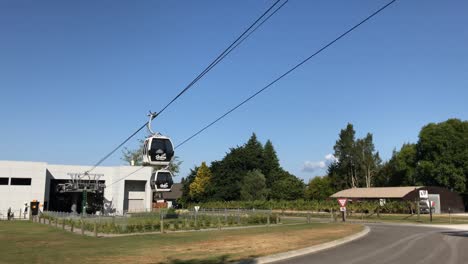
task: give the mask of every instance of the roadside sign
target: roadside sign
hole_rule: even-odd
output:
[[[340,211],[342,212],[346,212],[346,207],[340,207]]]
[[[419,190],[419,198],[426,199],[428,199],[428,191],[426,190]]]
[[[200,207],[201,206],[194,206],[195,211],[198,212]]]
[[[430,201],[431,207],[435,207],[435,201]]]
[[[347,202],[347,198],[338,198],[337,200],[340,206],[341,207],[345,207]]]

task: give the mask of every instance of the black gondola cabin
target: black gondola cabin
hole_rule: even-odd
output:
[[[143,156],[143,165],[158,165],[165,166],[169,165],[170,161],[174,155],[174,150],[173,145],[170,139],[166,137],[159,135],[154,135],[147,138],[144,143]]]
[[[154,172],[151,177],[151,183],[152,189],[157,191],[158,192],[167,192],[171,191],[171,188],[173,184],[172,174],[170,171],[166,170],[159,170],[155,172]]]

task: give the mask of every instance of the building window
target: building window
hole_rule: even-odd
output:
[[[31,185],[31,178],[11,178],[11,183],[9,184],[14,185]]]
[[[9,178],[0,178],[0,185],[8,185],[9,181]]]

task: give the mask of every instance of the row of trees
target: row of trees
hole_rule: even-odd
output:
[[[399,151],[394,151],[390,160],[382,166],[376,185],[381,186],[396,186],[413,185],[440,186],[448,188],[461,193],[466,193],[468,181],[468,121],[462,121],[458,119],[450,119],[444,122],[428,124],[421,129],[418,142],[414,144],[409,143],[403,145]]]
[[[417,143],[404,143],[400,150],[394,150],[392,157],[383,163],[373,143],[373,136],[370,132],[364,138],[356,138],[353,125],[349,124],[341,130],[334,147],[335,161],[329,165],[326,176],[314,177],[306,186],[303,181],[283,169],[280,165],[274,146],[269,139],[263,146],[254,133],[244,145],[230,149],[222,160],[213,162],[209,165],[204,163],[192,169],[188,176],[182,179],[183,189],[182,202],[188,203],[195,202],[220,201],[288,200],[303,199],[310,200],[327,198],[336,191],[354,187],[415,186],[442,186],[461,193],[468,193],[468,122],[457,119],[450,119],[444,122],[428,124],[421,129]],[[141,148],[134,150],[125,149],[123,159],[129,163],[133,160],[136,166],[141,162]],[[171,170],[177,173],[180,162],[176,158],[171,164]]]
[[[323,199],[337,191],[348,188],[361,187],[410,186],[442,186],[461,193],[466,193],[468,188],[468,122],[457,119],[451,119],[440,123],[431,123],[423,127],[420,132],[418,142],[404,144],[399,151],[394,150],[392,157],[383,164],[378,153],[375,149],[372,138],[372,134],[368,133],[363,139],[355,139],[355,132],[352,124],[348,124],[346,128],[341,131],[334,147],[334,154],[337,160],[329,165],[327,175],[313,178],[309,183],[306,192],[306,199]]]
[[[182,199],[183,203],[214,201],[224,201],[243,200],[247,201],[272,199],[279,200],[292,200],[304,197],[305,184],[302,180],[286,171],[280,166],[278,158],[272,142],[268,140],[263,146],[259,141],[254,133],[247,142],[241,146],[231,149],[222,160],[212,162],[210,166],[203,162],[199,167],[193,168],[188,176],[182,179],[183,189],[183,195]]]

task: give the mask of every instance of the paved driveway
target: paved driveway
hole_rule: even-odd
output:
[[[421,264],[445,264],[468,263],[468,231],[464,230],[457,230],[442,228],[381,224],[369,224],[371,231],[368,235],[360,239],[338,247],[316,253],[278,262],[274,264],[284,263],[311,264],[309,263],[332,264],[373,264],[396,263]]]

